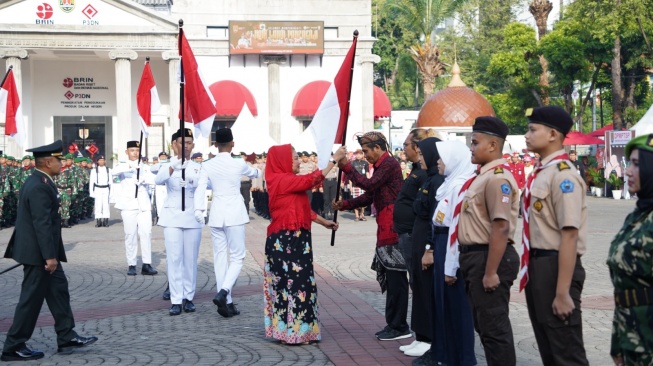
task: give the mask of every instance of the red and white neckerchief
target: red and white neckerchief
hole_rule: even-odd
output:
[[[531,202],[531,189],[536,176],[541,170],[564,161],[569,161],[569,156],[565,153],[555,157],[545,165],[538,164],[531,174],[529,175],[527,183],[524,190],[522,211],[523,225],[522,246],[523,252],[521,257],[520,280],[520,292],[523,290],[528,282],[528,267],[530,256],[530,239],[529,216],[529,211]]]
[[[450,235],[449,240],[450,249],[455,249],[458,245],[458,236],[459,226],[458,228],[459,217],[461,212],[464,199],[466,192],[469,188],[478,175],[474,175],[464,183],[456,198],[454,211],[451,223],[451,225],[454,229],[452,234]],[[508,164],[501,164],[487,170],[489,171],[497,169],[497,168],[501,167],[511,172],[510,168]]]

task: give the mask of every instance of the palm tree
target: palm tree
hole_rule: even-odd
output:
[[[405,23],[407,28],[417,33],[420,37],[415,45],[411,46],[409,50],[411,56],[415,62],[421,75],[425,99],[432,95],[435,83],[435,79],[443,73],[445,65],[440,59],[440,50],[437,44],[433,43],[432,34],[438,25],[442,23],[445,19],[450,18],[454,15],[467,0],[387,0],[387,3]]]
[[[536,22],[538,33],[538,39],[540,40],[547,34],[547,23],[548,17],[553,7],[552,2],[545,0],[532,0],[529,6],[529,11],[534,17]],[[549,86],[548,77],[548,61],[540,54],[539,59],[542,69],[539,80],[542,104],[547,106],[549,103],[549,95],[548,90]],[[562,8],[560,10],[562,13]]]

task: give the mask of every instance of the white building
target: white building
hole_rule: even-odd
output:
[[[94,153],[123,159],[126,141],[140,138],[135,96],[145,60],[148,56],[163,107],[153,116],[153,126],[143,154],[150,157],[167,148],[171,134],[178,129],[179,89],[177,74],[179,61],[177,48],[178,20],[183,19],[184,29],[205,79],[215,94],[217,113],[214,128],[233,124],[245,102],[258,121],[257,126],[266,126],[268,131],[252,131],[269,134],[277,143],[291,143],[306,126],[316,105],[293,105],[299,91],[313,92],[308,84],[318,80],[332,81],[352,41],[354,29],[360,32],[355,63],[348,132],[348,136],[373,128],[374,116],[372,64],[380,59],[370,52],[374,41],[371,35],[371,0],[232,0],[210,1],[162,0],[0,0],[0,55],[14,70],[29,134],[24,149],[49,143],[60,138],[73,150],[73,142],[85,156],[90,156],[94,145],[99,150]],[[248,21],[259,28],[252,32],[264,31],[270,42],[278,41],[288,45],[271,53],[264,49],[242,52],[239,47],[245,45],[236,39],[229,40],[230,26],[245,26],[235,21]],[[310,41],[285,38],[272,30],[281,24],[287,32],[294,26],[302,28],[315,24],[319,38],[312,48],[304,45]],[[0,111],[0,150],[18,157],[24,153],[4,132],[4,111]],[[196,141],[196,150],[207,152],[210,142],[204,137]],[[274,22],[299,22],[294,24]]]

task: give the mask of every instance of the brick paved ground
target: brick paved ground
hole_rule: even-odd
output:
[[[52,327],[53,321],[45,305],[30,345],[47,353],[41,365],[98,364],[168,365],[173,364],[340,365],[409,364],[413,360],[397,350],[399,345],[409,343],[412,339],[396,342],[377,342],[372,334],[385,325],[383,315],[384,301],[370,267],[374,245],[375,225],[373,221],[353,222],[351,214],[345,213],[335,247],[329,245],[330,233],[314,225],[313,236],[323,341],[318,346],[283,346],[264,337],[262,313],[262,269],[266,221],[255,216],[247,228],[248,257],[233,294],[242,314],[230,319],[219,317],[211,301],[215,292],[211,241],[208,229],[204,229],[198,271],[197,313],[172,317],[166,315],[170,304],[159,297],[166,285],[162,228],[155,228],[153,232],[153,264],[161,273],[156,276],[126,276],[122,226],[115,211],[109,228],[94,228],[94,220],[63,231],[69,262],[63,266],[68,276],[78,332],[83,335],[96,335],[101,339],[95,345],[66,356],[56,354],[56,338]],[[608,199],[589,198],[589,229],[588,253],[582,258],[587,274],[583,298],[584,336],[591,365],[611,365],[608,353],[612,311],[611,287],[605,262],[608,246],[626,215],[634,206],[634,201],[616,201]],[[519,365],[536,365],[540,363],[523,296],[515,291],[510,305]],[[0,276],[0,342],[11,324],[23,271],[17,269]],[[4,251],[12,230],[0,230],[0,251]],[[476,351],[480,365],[485,365],[481,347],[477,344]],[[0,260],[0,271],[13,265],[13,261]]]

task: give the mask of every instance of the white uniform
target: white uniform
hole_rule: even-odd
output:
[[[150,186],[154,185],[154,176],[150,171],[149,166],[145,164],[140,164],[141,171],[139,177],[140,183],[137,179],[137,168],[139,164],[138,160],[119,163],[113,170],[113,175],[119,177],[121,189],[119,195],[116,199],[116,208],[121,210],[121,214],[123,222],[125,234],[125,242],[127,262],[129,266],[136,266],[137,262],[137,233],[140,240],[141,252],[142,260],[143,264],[151,264],[151,235],[152,223],[150,198],[148,192]],[[138,189],[138,199],[135,198],[136,189]]]
[[[155,178],[157,188],[162,187],[166,189],[167,193],[165,201],[159,209],[159,216],[158,225],[164,227],[164,236],[166,249],[167,269],[171,304],[182,304],[183,299],[192,301],[194,297],[196,286],[198,256],[201,237],[202,224],[198,223],[194,217],[194,196],[199,180],[201,165],[193,161],[189,161],[185,171],[185,211],[181,210],[182,187],[180,185],[182,171],[175,171],[170,175],[170,163],[162,163]]]
[[[227,303],[232,303],[231,290],[237,279],[243,264],[245,253],[245,224],[249,222],[249,218],[240,189],[242,175],[252,178],[258,178],[262,173],[258,169],[248,166],[243,159],[233,159],[229,153],[222,152],[212,159],[203,163],[198,186],[195,197],[195,208],[201,209],[207,185],[212,187],[213,195],[209,220],[213,245],[214,257],[214,267],[216,278],[216,291],[223,289],[228,290]],[[227,248],[229,252],[229,261],[227,257]]]
[[[91,170],[89,181],[89,187],[90,197],[94,198],[95,204],[94,209],[95,219],[106,219],[110,218],[110,208],[109,203],[111,187],[113,180],[111,170],[107,166],[102,167],[97,166]]]
[[[159,213],[163,210],[167,195],[167,189],[165,185],[157,185],[154,190],[155,193],[154,196],[157,212],[157,217],[161,217]],[[151,166],[150,167],[151,172],[156,175],[162,165],[169,166],[169,162],[164,162],[162,163],[158,163]]]

